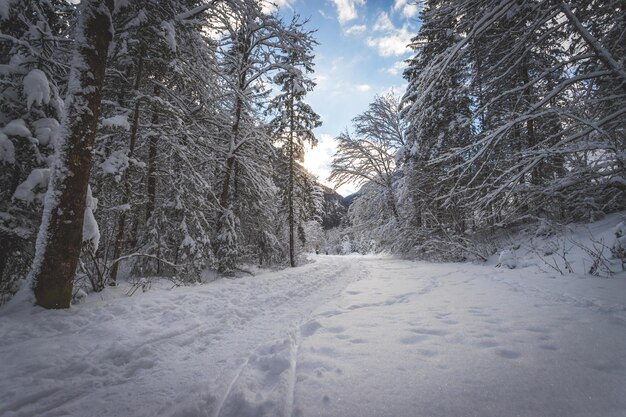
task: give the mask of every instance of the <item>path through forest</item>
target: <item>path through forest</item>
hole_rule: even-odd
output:
[[[570,416],[623,417],[626,413],[626,282],[622,279],[552,277],[533,269],[506,270],[467,264],[434,264],[403,261],[383,257],[319,256],[311,263],[299,268],[194,287],[152,290],[129,298],[107,294],[100,300],[94,298],[67,311],[46,311],[30,307],[9,313],[0,311],[0,416],[221,416],[345,416],[444,417],[461,416]]]

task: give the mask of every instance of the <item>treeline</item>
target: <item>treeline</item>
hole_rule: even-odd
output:
[[[606,213],[626,209],[626,71],[623,64],[626,53],[626,4],[622,1],[493,0],[427,1],[420,15],[422,26],[410,45],[415,52],[404,74],[409,84],[402,98],[379,97],[365,113],[355,119],[353,132],[339,136],[340,150],[333,163],[333,177],[340,181],[360,181],[364,186],[349,211],[351,230],[361,251],[372,247],[439,259],[461,259],[488,255],[476,247],[477,238],[497,229],[540,219],[559,222],[596,219]]]
[[[270,5],[256,0],[82,1],[80,5],[63,0],[13,0],[0,8],[0,296],[2,301],[15,292],[29,272],[39,305],[65,307],[79,286],[98,292],[124,274],[170,276],[179,281],[195,282],[203,269],[213,268],[230,275],[244,262],[294,265],[306,239],[305,230],[314,230],[324,198],[315,181],[301,166],[305,144],[316,143],[312,130],[320,124],[318,115],[303,101],[312,88],[314,34],[298,15],[286,23],[268,10]],[[81,285],[73,286],[74,272]]]

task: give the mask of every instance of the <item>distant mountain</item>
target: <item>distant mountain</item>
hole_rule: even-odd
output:
[[[323,207],[323,211],[321,215],[322,221],[322,227],[326,230],[339,226],[342,222],[344,217],[346,214],[349,204],[344,197],[339,194],[334,190],[321,184],[318,184],[323,191],[324,200]]]
[[[355,198],[359,196],[360,194],[360,192],[358,191],[356,192],[351,194],[345,197],[344,196],[344,201],[347,207],[348,207],[351,205]]]

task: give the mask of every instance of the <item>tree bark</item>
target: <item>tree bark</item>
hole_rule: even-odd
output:
[[[141,52],[138,58],[137,71],[134,83],[134,90],[136,95],[133,116],[133,122],[131,129],[129,143],[129,159],[133,157],[135,149],[140,115],[140,104],[138,96],[138,92],[143,74],[143,57],[145,48],[141,48]],[[126,209],[119,214],[117,232],[114,249],[113,259],[120,258],[124,245],[125,239]],[[131,186],[128,172],[130,166],[124,174],[124,192],[122,201],[122,205],[126,205],[130,203]],[[117,281],[117,276],[119,268],[119,262],[111,266],[109,278],[109,286],[115,286]]]
[[[229,206],[230,194],[230,186],[232,173],[235,163],[235,147],[237,144],[239,128],[243,104],[241,97],[237,97],[235,113],[235,119],[232,128],[232,134],[231,149],[229,150],[230,154],[226,162],[226,168],[222,191],[220,197],[220,203],[223,208],[227,208]]]
[[[289,109],[290,113],[290,125],[288,149],[289,155],[289,167],[288,190],[288,212],[289,234],[289,249],[290,267],[296,267],[295,256],[294,218],[294,204],[293,200],[294,188],[294,161],[295,157],[294,152],[294,111],[293,92],[292,92]]]
[[[152,111],[153,111],[152,115],[151,128],[153,132],[149,139],[148,171],[147,190],[147,195],[148,199],[146,207],[146,221],[149,220],[154,210],[156,197],[156,161],[158,149],[158,136],[154,131],[155,127],[159,122],[159,117],[156,105]],[[154,86],[154,96],[159,98],[159,86]]]
[[[58,146],[44,207],[44,212],[36,246],[36,252],[30,276],[37,304],[45,308],[68,308],[71,302],[74,277],[81,250],[85,204],[100,106],[102,89],[105,72],[108,48],[113,36],[111,14],[114,4],[113,0],[83,0],[78,10],[79,18],[75,34],[76,44],[70,73],[66,103],[66,114],[63,120],[63,136]]]

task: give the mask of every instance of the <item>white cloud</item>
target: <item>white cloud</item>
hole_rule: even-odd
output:
[[[331,171],[330,165],[333,157],[337,150],[336,142],[333,136],[326,134],[322,134],[318,136],[318,144],[314,149],[307,146],[304,159],[304,167],[310,172],[316,176],[321,183],[331,188],[335,188],[335,184],[331,183],[328,179],[330,175]],[[353,184],[347,184],[336,189],[339,193],[345,196],[357,192]]]
[[[408,31],[407,27],[403,27],[386,33],[385,35],[377,37],[369,37],[367,40],[367,46],[377,49],[379,55],[385,57],[403,55],[411,51],[407,46],[409,44],[413,34]]]
[[[366,25],[354,25],[345,30],[345,33],[349,35],[353,35],[360,34],[366,31],[367,29]]]
[[[288,8],[292,9],[292,5],[290,4],[290,0],[261,0],[263,1],[262,5],[262,9],[263,13],[270,13],[277,9],[278,8]]]
[[[396,11],[401,10],[408,2],[408,0],[395,0],[394,7],[393,5],[393,10]]]
[[[415,17],[419,13],[420,9],[417,4],[413,2],[409,3],[409,0],[396,0],[393,7],[393,12],[399,12],[407,19]]]
[[[418,14],[420,10],[417,5],[413,4],[404,7],[402,11],[403,15],[407,18],[412,18],[418,15]]]
[[[371,86],[367,84],[361,84],[355,86],[356,90],[360,92],[367,92],[371,90]]]
[[[328,81],[329,77],[326,75],[321,74],[317,74],[314,78],[314,82],[316,83],[318,87],[325,85]]]
[[[330,16],[327,14],[321,9],[319,9],[318,12],[324,19],[329,20],[333,20],[332,16]]]
[[[387,12],[381,12],[378,17],[374,26],[374,31],[381,34],[374,36],[367,37],[367,46],[377,49],[379,55],[385,57],[402,55],[411,51],[407,47],[413,35],[409,32],[407,24],[400,28],[396,27],[391,20]]]
[[[318,138],[318,145],[312,149],[307,145],[304,160],[304,167],[318,177],[321,182],[328,184],[328,177],[330,174],[330,166],[333,156],[337,149],[334,137],[328,134],[321,134]]]
[[[337,9],[339,23],[343,23],[358,18],[357,6],[361,6],[365,5],[365,0],[333,0],[334,3]]]
[[[392,66],[387,68],[386,72],[393,75],[397,75],[403,72],[407,65],[406,64],[403,60],[399,60],[401,61],[396,61]]]
[[[391,21],[388,14],[386,12],[382,12],[378,17],[373,28],[375,31],[382,32],[387,32],[394,31],[395,27]]]

